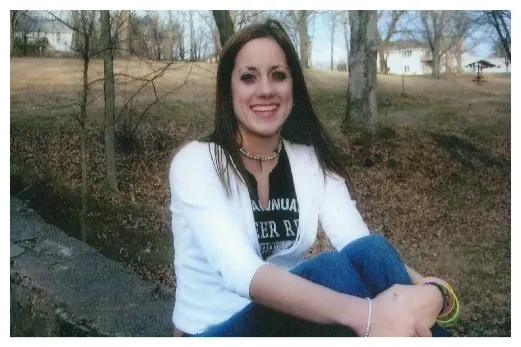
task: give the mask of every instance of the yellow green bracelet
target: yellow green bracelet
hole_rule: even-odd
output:
[[[445,301],[445,294],[444,297],[444,307],[438,316],[437,323],[444,327],[449,325],[455,321],[459,315],[460,309],[459,301],[451,286],[445,281],[439,278],[435,277],[426,277],[416,284],[420,285],[427,284],[431,284],[445,288],[450,295],[450,303],[446,304]]]

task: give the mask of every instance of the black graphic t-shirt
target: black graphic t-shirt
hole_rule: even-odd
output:
[[[299,223],[299,211],[294,184],[289,161],[284,146],[280,153],[279,160],[277,164],[271,172],[269,176],[269,202],[266,209],[262,208],[259,199],[256,185],[250,195],[254,217],[256,230],[262,258],[265,260],[270,256],[284,250],[291,248],[297,239]],[[255,177],[250,173],[251,182],[256,182]]]

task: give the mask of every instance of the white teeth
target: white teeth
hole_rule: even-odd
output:
[[[262,112],[273,111],[277,109],[277,106],[275,105],[269,105],[265,106],[256,106],[252,107],[252,110],[258,112]]]

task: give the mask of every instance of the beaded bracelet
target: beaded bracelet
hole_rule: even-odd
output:
[[[368,297],[366,297],[366,299],[368,303],[368,315],[365,333],[364,336],[365,337],[369,337],[370,330],[372,321],[372,302],[370,298]]]

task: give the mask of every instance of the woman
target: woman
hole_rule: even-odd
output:
[[[314,113],[296,52],[282,26],[277,21],[269,20],[263,24],[252,25],[235,34],[226,44],[221,54],[217,74],[215,129],[207,139],[187,143],[174,157],[170,170],[171,201],[177,285],[173,320],[177,336],[424,336],[447,334],[435,323],[440,315],[447,315],[454,296],[445,282],[435,279],[431,280],[435,285],[411,285],[422,280],[422,276],[404,265],[396,251],[383,237],[370,234],[347,190],[345,168]],[[332,251],[304,260],[317,235],[318,222],[338,251]]]

